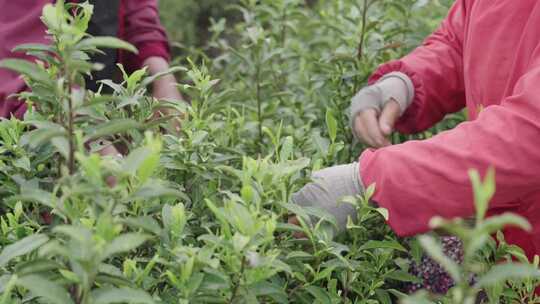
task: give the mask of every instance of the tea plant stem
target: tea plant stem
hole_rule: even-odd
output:
[[[362,23],[361,27],[360,40],[358,48],[358,55],[357,53],[358,60],[361,60],[363,56],[364,49],[365,39],[367,28],[367,14],[369,5],[369,1],[368,0],[364,0],[363,2],[362,17]]]
[[[262,152],[263,140],[263,127],[262,106],[261,92],[260,73],[260,61],[259,59],[256,66],[256,92],[257,108],[258,130],[258,138],[259,143],[258,148],[260,153]],[[260,55],[258,55],[258,57],[260,60]]]
[[[370,5],[369,0],[364,0],[363,2],[362,13],[362,21],[361,28],[360,39],[358,47],[358,51],[357,56],[358,62],[362,61],[365,46],[365,42],[367,30],[367,17],[369,5]],[[350,156],[352,156],[353,150],[353,145],[349,145],[349,152]],[[355,88],[353,94],[355,94],[358,89],[357,86],[359,85],[358,82],[355,82]],[[353,140],[351,136],[351,141]]]
[[[238,291],[240,286],[240,282],[244,272],[245,271],[246,259],[245,254],[242,258],[241,262],[241,266],[239,274],[238,274],[236,282],[235,281],[234,285],[230,300],[227,302],[230,304],[234,303],[234,301],[237,296]]]
[[[64,74],[67,78],[65,98],[67,98],[68,104],[68,143],[69,147],[68,162],[68,166],[69,174],[72,175],[75,173],[75,163],[74,156],[75,152],[74,133],[74,117],[73,104],[71,96],[71,92],[73,85],[73,78],[70,72],[70,68],[66,62],[64,65]]]
[[[71,175],[75,173],[75,167],[74,156],[75,152],[74,143],[74,125],[73,120],[74,122],[73,111],[73,105],[72,100],[69,96],[68,98],[69,116],[68,128],[69,144],[69,157],[68,164],[69,172]]]
[[[343,291],[343,298],[344,300],[348,299],[349,291],[349,282],[351,275],[351,271],[349,270],[347,270],[346,277],[346,282],[344,282]]]
[[[287,26],[286,24],[288,19],[287,10],[288,9],[284,8],[283,11],[281,23],[282,26],[280,34],[280,41],[283,48],[285,47],[285,43],[287,38]]]
[[[294,287],[294,288],[289,291],[288,295],[288,299],[290,299],[292,296],[293,295],[300,289],[305,287],[305,286],[301,284]]]

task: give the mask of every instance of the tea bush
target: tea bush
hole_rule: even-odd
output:
[[[123,82],[103,81],[102,85],[110,88],[111,93],[85,91],[85,74],[100,66],[88,62],[88,55],[106,47],[135,51],[131,45],[110,37],[90,37],[84,33],[93,8],[86,4],[76,5],[76,14],[67,14],[63,1],[45,7],[42,19],[48,27],[52,45],[24,45],[17,48],[38,58],[37,63],[12,60],[0,61],[0,66],[21,73],[32,91],[20,94],[32,106],[23,121],[8,120],[0,121],[0,212],[0,303],[391,303],[401,299],[406,303],[472,303],[482,291],[486,301],[534,303],[538,261],[530,264],[518,248],[506,245],[500,233],[498,245],[489,236],[507,224],[529,229],[528,222],[511,214],[484,220],[485,209],[493,192],[493,173],[483,181],[472,172],[478,217],[473,228],[458,220],[450,223],[434,218],[434,228],[444,229],[464,240],[464,263],[457,264],[443,254],[434,236],[422,236],[418,241],[398,239],[384,223],[387,212],[367,204],[373,187],[363,196],[346,199],[358,209],[358,221],[349,223],[345,235],[333,236],[334,218],[314,209],[303,209],[289,203],[289,196],[308,181],[310,172],[323,167],[353,161],[364,147],[352,143],[346,109],[351,98],[377,64],[400,56],[415,46],[441,19],[450,2],[405,0],[365,1],[322,1],[308,5],[301,0],[243,0],[228,3],[226,13],[236,16],[233,23],[224,18],[211,21],[210,35],[201,48],[191,48],[176,60],[184,66],[169,70],[184,78],[181,89],[191,104],[187,105],[151,99],[145,87],[160,75],[149,77],[144,69],[129,75],[123,71]],[[409,273],[410,264],[422,258],[422,249],[443,266],[457,284],[445,295],[431,295],[424,291],[409,297],[402,292],[403,284],[421,281]],[[184,112],[181,135],[168,130],[167,117],[155,120],[154,109],[165,106]],[[104,138],[129,151],[125,157],[102,157],[95,153]],[[426,138],[463,120],[463,114],[452,115],[435,128],[415,137]],[[289,213],[299,214],[301,226],[285,224]],[[193,8],[208,2],[174,2]],[[165,17],[176,28],[184,21]],[[520,262],[492,265],[512,257]],[[302,231],[307,237],[299,240],[292,235]],[[394,143],[409,139],[395,134]],[[172,37],[185,37],[178,31]],[[313,216],[324,218],[314,222]]]

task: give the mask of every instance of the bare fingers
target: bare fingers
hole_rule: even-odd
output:
[[[367,109],[356,115],[354,127],[357,135],[361,141],[370,146],[376,148],[384,147],[390,145],[390,143],[380,128],[378,113],[375,109]]]
[[[392,100],[388,101],[384,107],[379,118],[379,125],[380,129],[384,136],[390,136],[394,130],[394,126],[397,121],[401,115],[401,110],[400,106],[398,102],[392,99]]]

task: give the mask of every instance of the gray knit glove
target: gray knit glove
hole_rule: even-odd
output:
[[[356,218],[356,210],[350,203],[340,203],[344,197],[360,195],[365,191],[360,178],[359,163],[355,163],[327,168],[313,173],[312,178],[313,182],[308,184],[292,196],[293,203],[305,207],[313,207],[320,208],[335,217],[338,227],[338,233],[345,230],[349,215],[354,221]]]
[[[403,114],[414,99],[414,87],[412,81],[406,74],[399,72],[395,72],[384,75],[376,84],[364,88],[357,93],[353,98],[351,102],[351,125],[354,135],[358,140],[358,136],[355,133],[353,124],[357,115],[361,112],[367,109],[373,109],[380,113],[385,105],[391,100],[395,100],[400,106],[401,114]]]

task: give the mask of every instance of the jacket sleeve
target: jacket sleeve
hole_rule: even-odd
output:
[[[127,67],[131,70],[140,68],[143,62],[150,57],[161,57],[169,61],[170,59],[170,48],[167,35],[165,30],[161,24],[160,20],[157,0],[123,0],[122,3],[121,13],[123,21],[121,33],[124,39],[137,47],[140,53],[136,55],[129,53],[123,54],[122,59]]]
[[[537,142],[540,137],[540,67],[540,46],[532,57],[530,68],[517,82],[510,96],[503,100],[500,105],[492,105],[485,108],[474,121],[462,123],[454,129],[440,134],[428,140],[414,141],[377,150],[367,150],[360,157],[362,181],[367,185],[375,183],[377,189],[373,200],[383,207],[389,210],[389,224],[399,235],[413,235],[429,230],[428,223],[433,216],[441,216],[447,218],[470,216],[474,214],[472,187],[467,173],[469,169],[477,169],[483,175],[491,165],[496,169],[496,192],[490,206],[490,213],[511,209],[518,213],[531,206],[520,206],[528,194],[533,194],[540,188],[540,149]]]
[[[14,58],[15,59],[23,59],[32,61],[36,59],[21,52],[12,52],[13,48],[18,45],[28,43],[39,43],[46,44],[50,43],[45,34],[46,29],[40,18],[44,5],[50,2],[46,0],[20,1],[4,1],[0,0],[0,5],[4,12],[0,14],[0,59]],[[8,118],[12,116],[22,119],[26,110],[26,102],[11,97],[11,95],[27,90],[24,80],[17,73],[4,69],[0,69],[0,117],[4,118]]]
[[[443,118],[446,114],[455,112],[465,107],[462,51],[464,32],[468,10],[466,0],[457,0],[451,9],[447,17],[433,34],[425,40],[423,44],[408,55],[401,59],[384,64],[377,69],[369,80],[370,85],[388,73],[398,71],[406,74],[412,79],[415,90],[415,97],[411,105],[396,125],[396,129],[403,133],[414,133],[422,131],[432,126]]]

